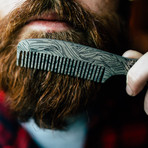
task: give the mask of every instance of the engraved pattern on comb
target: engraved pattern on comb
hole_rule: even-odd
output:
[[[136,60],[127,59],[117,55],[110,53],[97,49],[86,46],[73,43],[69,42],[49,39],[27,39],[29,40],[24,40],[19,43],[17,53],[17,65],[19,65],[18,61],[19,61],[20,52],[22,51],[26,52],[26,54],[24,64],[20,64],[25,66],[26,68],[28,63],[28,68],[32,68],[29,63],[30,63],[34,60],[34,68],[39,69],[46,69],[54,72],[81,78],[95,81],[100,82],[104,82],[110,77],[114,75],[120,75],[124,74],[125,75],[129,69],[136,61]],[[33,55],[36,53],[38,53],[37,57],[34,59],[32,58],[31,53]],[[46,55],[50,56],[50,58],[45,58],[45,54]],[[47,68],[44,67],[45,64]],[[24,56],[21,57],[24,58]]]

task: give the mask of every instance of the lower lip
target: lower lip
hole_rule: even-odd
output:
[[[52,33],[53,32],[60,32],[65,31],[70,29],[70,27],[67,23],[58,21],[43,21],[37,20],[39,21],[34,21],[30,22],[27,26],[31,27],[31,29],[39,31],[44,31]]]

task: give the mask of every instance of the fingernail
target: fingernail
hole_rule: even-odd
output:
[[[128,95],[133,96],[134,96],[133,92],[129,85],[126,86],[126,90],[128,94]]]

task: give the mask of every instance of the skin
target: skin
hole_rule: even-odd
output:
[[[134,51],[130,51],[132,50],[128,51],[122,56],[134,58],[139,58],[138,62],[131,68],[127,75],[127,87],[126,89],[128,94],[132,96],[136,96],[144,87],[148,80],[148,65],[147,67],[148,61],[148,55],[147,50],[145,50],[143,56],[141,53]],[[85,8],[89,10],[94,13],[99,14],[104,13],[107,11],[112,11],[112,10],[116,11],[117,3],[118,5],[118,0],[113,0],[115,1],[109,0],[75,0],[79,3]],[[2,19],[14,9],[26,1],[24,0],[0,0],[0,19]],[[145,97],[145,102],[144,107],[147,114],[148,114],[148,90]]]

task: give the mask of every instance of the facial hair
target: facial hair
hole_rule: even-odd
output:
[[[113,52],[117,52],[117,50],[122,44],[117,40],[121,32],[122,22],[117,14],[106,14],[106,16],[101,17],[94,14],[83,9],[79,4],[74,1],[56,0],[28,0],[22,5],[16,9],[0,22],[0,30],[1,34],[0,39],[0,61],[1,65],[0,70],[0,88],[6,92],[7,96],[6,100],[10,108],[20,121],[26,121],[31,118],[34,118],[37,124],[41,127],[59,129],[65,127],[67,118],[86,110],[86,108],[90,101],[97,98],[97,92],[99,91],[100,85],[93,82],[71,77],[44,71],[22,68],[16,66],[16,46],[20,40],[30,38],[47,38],[64,40],[103,49],[101,50],[110,50]],[[39,16],[43,14],[48,14],[51,10],[57,13],[62,20],[68,23],[73,28],[64,32],[49,33],[41,31],[33,31],[25,30],[25,26],[30,18],[34,16]],[[112,25],[112,31],[110,29]],[[109,22],[114,22],[113,24]]]

